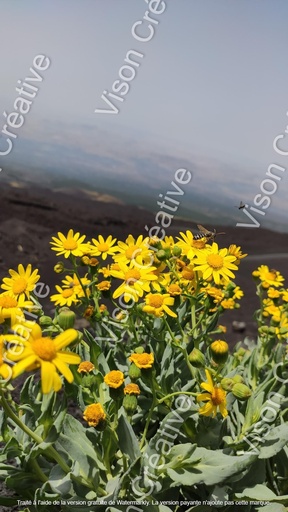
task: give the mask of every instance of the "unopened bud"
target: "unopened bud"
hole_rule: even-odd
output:
[[[193,366],[197,368],[204,367],[205,365],[205,358],[204,354],[198,349],[196,348],[195,347],[189,355],[188,358],[189,361],[192,365]]]
[[[229,349],[228,343],[222,340],[216,340],[210,345],[210,349],[214,362],[218,364],[224,364],[226,361],[228,357]]]
[[[60,309],[59,313],[56,318],[56,321],[60,327],[64,330],[75,327],[74,326],[76,314],[68,308],[64,307]]]
[[[233,395],[237,398],[241,400],[246,400],[251,396],[252,392],[245,384],[241,383],[237,383],[233,386],[232,391]]]
[[[221,380],[221,384],[222,388],[226,391],[231,391],[233,387],[235,384],[234,380],[231,378],[226,377]]]
[[[134,395],[125,395],[124,399],[123,400],[123,406],[127,413],[130,414],[134,412],[137,408],[137,397]]]

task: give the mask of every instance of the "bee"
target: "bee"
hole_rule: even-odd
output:
[[[236,207],[240,210],[246,207],[246,204],[241,201],[240,200],[240,205],[238,206],[234,206]]]
[[[199,233],[193,235],[194,240],[199,240],[205,238],[208,240],[206,241],[213,240],[216,236],[217,235],[222,234],[226,234],[223,232],[217,233],[215,228],[213,232],[212,232],[208,230],[201,225],[197,225],[198,229],[199,229]]]

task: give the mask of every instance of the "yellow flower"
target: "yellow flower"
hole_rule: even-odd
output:
[[[206,377],[208,382],[204,382],[200,384],[201,388],[205,390],[207,393],[202,393],[197,396],[197,401],[208,402],[203,406],[199,408],[199,414],[206,416],[212,415],[214,417],[216,416],[218,407],[223,417],[225,417],[229,414],[226,408],[226,393],[221,386],[214,386],[213,380],[209,371],[205,370]]]
[[[108,291],[111,287],[111,283],[108,281],[103,281],[101,282],[96,286],[99,291]]]
[[[177,237],[178,243],[177,241],[177,246],[181,248],[182,252],[183,255],[188,256],[189,259],[191,259],[196,255],[201,254],[202,250],[206,247],[207,238],[203,238],[198,240],[194,240],[194,237],[192,232],[188,230],[185,232],[187,233],[181,232],[180,233],[181,238]]]
[[[93,237],[92,241],[94,245],[91,244],[90,249],[90,254],[93,256],[101,256],[103,260],[106,260],[108,255],[113,255],[118,249],[117,247],[113,246],[116,241],[116,238],[113,239],[111,235],[109,235],[105,242],[105,240],[102,235],[98,235],[98,240],[94,238]]]
[[[12,370],[11,366],[9,366],[5,360],[6,359],[6,355],[4,352],[4,342],[5,340],[4,336],[0,335],[0,374],[1,378],[5,380],[9,380],[12,376]]]
[[[181,295],[182,291],[179,285],[177,284],[173,284],[172,282],[167,288],[168,293],[173,296],[176,296]]]
[[[272,299],[276,299],[280,297],[281,296],[281,292],[280,291],[275,289],[276,288],[269,288],[267,291],[267,296]]]
[[[220,304],[221,304],[221,306],[225,309],[234,309],[235,307],[235,303],[234,299],[230,298],[222,300]]]
[[[229,246],[228,250],[228,254],[236,257],[236,259],[234,263],[237,265],[239,265],[241,259],[245,258],[247,255],[248,254],[243,254],[241,250],[241,247],[234,244],[233,244]]]
[[[30,292],[33,292],[36,284],[40,278],[39,274],[37,269],[32,272],[32,267],[30,263],[25,270],[22,264],[18,264],[18,272],[11,269],[9,270],[10,278],[4,278],[1,288],[10,292],[17,298],[25,299],[25,297],[30,298]]]
[[[24,337],[16,334],[4,336],[6,342],[10,342],[10,350],[8,349],[8,358],[16,363],[13,367],[13,378],[17,377],[24,372],[39,367],[41,368],[41,377],[42,391],[44,394],[48,393],[52,390],[57,391],[61,388],[62,384],[61,379],[57,372],[57,370],[62,374],[69,383],[73,383],[73,375],[68,366],[70,364],[79,364],[81,360],[80,356],[67,351],[62,351],[63,348],[67,346],[78,337],[78,332],[74,329],[69,329],[52,339],[49,337],[43,337],[40,326],[34,322],[27,322],[13,326],[14,332],[22,332],[26,329],[26,336]]]
[[[137,240],[131,235],[129,235],[125,242],[119,241],[117,247],[119,254],[115,254],[113,258],[115,262],[123,262],[128,264],[132,261],[136,261],[137,263],[142,264],[144,259],[152,253],[148,249],[148,236],[144,240],[142,235],[138,236]]]
[[[82,277],[79,279],[77,275],[73,273],[73,276],[66,276],[66,278],[62,280],[63,288],[73,288],[73,289],[78,298],[85,296],[85,294],[83,288],[86,290],[86,294],[89,296],[90,295],[90,291],[88,287],[88,286],[91,282],[86,276]]]
[[[88,405],[83,414],[83,419],[87,422],[89,426],[91,426],[95,427],[105,420],[106,416],[106,415],[102,406],[100,403],[93,403],[95,404]]]
[[[63,306],[67,306],[69,307],[73,304],[79,303],[79,299],[76,293],[74,288],[66,288],[62,289],[59,285],[56,285],[56,289],[58,292],[58,294],[55,294],[50,297],[50,301],[55,302],[55,305]]]
[[[154,362],[154,354],[152,353],[145,353],[145,352],[141,354],[136,353],[132,353],[128,360],[135,364],[138,368],[142,369],[146,369],[151,368]]]
[[[124,394],[127,395],[139,395],[140,393],[140,389],[138,385],[134,383],[130,383],[126,385],[124,389]]]
[[[283,290],[282,295],[282,297],[283,301],[288,302],[288,289],[284,289],[286,290]]]
[[[159,317],[163,316],[165,311],[169,316],[176,318],[177,314],[170,309],[169,306],[173,306],[174,302],[174,298],[173,298],[168,294],[164,294],[154,293],[156,294],[149,293],[145,298],[146,305],[143,306],[143,311],[154,316]]]
[[[269,286],[271,286],[278,287],[282,285],[284,281],[284,277],[281,275],[279,271],[273,270],[275,269],[270,270],[268,266],[264,265],[260,265],[257,270],[253,271],[252,274],[254,277],[258,277],[261,281],[264,288],[269,288]]]
[[[194,261],[194,270],[203,272],[203,279],[206,280],[212,277],[216,284],[220,284],[220,277],[223,277],[224,281],[228,281],[236,276],[230,270],[237,270],[238,267],[233,263],[236,259],[236,257],[227,254],[228,252],[226,248],[218,250],[218,244],[214,242],[210,248],[210,251],[206,250],[203,254],[198,256]]]
[[[80,233],[75,233],[71,228],[66,236],[61,233],[62,232],[58,232],[58,237],[60,238],[52,237],[53,241],[49,243],[55,247],[51,247],[52,250],[57,251],[57,256],[62,255],[66,258],[68,258],[72,255],[76,257],[82,257],[86,252],[87,248],[87,244],[83,243],[86,237],[85,235],[81,236],[80,237]]]
[[[244,295],[244,294],[240,287],[239,286],[235,286],[235,288],[233,290],[233,299],[237,299],[237,300],[241,299]]]
[[[116,389],[120,387],[121,387],[124,382],[124,375],[121,371],[117,370],[114,370],[105,375],[104,380],[105,383],[110,387]]]
[[[155,267],[150,267],[146,268],[130,266],[129,267],[125,264],[120,262],[119,265],[119,270],[111,270],[111,275],[115,277],[124,281],[115,291],[113,294],[113,298],[117,298],[124,294],[124,301],[128,303],[131,299],[136,302],[143,296],[144,292],[150,292],[150,282],[159,279],[153,272],[155,269]]]
[[[77,372],[80,373],[88,373],[94,370],[95,368],[94,364],[89,361],[82,361],[78,367]]]
[[[5,292],[0,295],[0,323],[3,323],[7,318],[11,318],[11,325],[15,324],[16,322],[21,320],[24,316],[23,309],[30,310],[36,309],[32,301],[25,300],[24,294],[21,299],[19,296],[18,300],[11,292]]]

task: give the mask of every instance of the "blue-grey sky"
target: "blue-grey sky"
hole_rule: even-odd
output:
[[[288,0],[165,0],[166,10],[160,15],[151,14],[157,21],[153,38],[147,42],[136,41],[130,30],[136,21],[142,19],[149,5],[148,0],[41,0],[1,0],[1,38],[5,43],[0,46],[1,75],[0,112],[12,112],[18,80],[27,77],[35,55],[45,53],[51,60],[51,66],[45,72],[31,110],[25,117],[25,123],[17,132],[18,136],[12,154],[1,158],[0,165],[4,171],[11,163],[32,159],[32,150],[40,172],[46,169],[52,144],[54,155],[65,165],[71,150],[79,149],[79,165],[85,168],[85,154],[89,156],[86,169],[91,168],[90,156],[113,157],[114,165],[105,167],[105,173],[126,173],[145,187],[145,180],[140,176],[151,153],[174,158],[170,176],[168,163],[162,183],[171,181],[177,162],[193,166],[195,189],[206,193],[207,201],[218,185],[228,201],[234,202],[239,199],[252,204],[270,163],[287,166],[288,158],[276,154],[272,146],[274,137],[283,132],[287,124],[288,99],[287,30]],[[94,114],[94,110],[106,106],[100,96],[104,90],[110,91],[128,51],[133,49],[144,54],[124,101],[113,101],[120,109],[117,115]],[[283,176],[266,217],[283,211],[287,189],[287,174]],[[133,152],[141,157],[141,165],[133,166]],[[6,122],[2,115],[0,131]],[[159,185],[149,183],[153,190]],[[148,31],[146,22],[142,32]]]

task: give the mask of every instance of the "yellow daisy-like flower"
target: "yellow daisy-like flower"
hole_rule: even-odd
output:
[[[62,385],[61,379],[57,371],[61,373],[69,383],[73,383],[73,375],[68,365],[71,364],[79,364],[81,360],[79,355],[66,351],[61,350],[77,338],[78,332],[74,329],[69,329],[52,339],[49,337],[43,337],[40,326],[36,323],[27,321],[27,322],[13,326],[13,329],[16,333],[26,328],[27,337],[23,337],[16,334],[4,336],[6,342],[10,342],[10,349],[7,349],[8,359],[17,363],[13,366],[12,377],[15,378],[24,372],[39,367],[41,368],[41,381],[42,391],[45,395],[52,390],[59,391]]]
[[[106,415],[102,406],[100,403],[93,403],[95,404],[88,405],[83,414],[84,419],[88,424],[90,426],[96,427],[102,422],[106,419]]]
[[[89,361],[82,361],[78,367],[77,372],[80,373],[89,373],[95,369],[95,368],[94,364]]]
[[[64,288],[62,289],[59,285],[55,285],[57,286],[55,287],[59,294],[55,294],[50,297],[50,300],[55,303],[55,305],[63,306],[67,306],[69,307],[73,304],[75,304],[79,302],[79,300],[78,296],[75,292],[75,288]]]
[[[280,274],[280,272],[273,269],[271,271],[267,265],[260,265],[257,270],[253,271],[252,274],[254,277],[258,277],[261,281],[264,288],[269,288],[269,286],[271,286],[278,287],[282,285],[284,281],[284,277]]]
[[[244,295],[244,294],[240,287],[239,286],[235,286],[235,288],[233,290],[233,299],[237,299],[237,300],[241,299]]]
[[[5,339],[3,335],[0,335],[0,374],[1,378],[7,381],[8,380],[12,377],[12,370],[11,366],[8,365],[4,358],[4,343]]]
[[[136,261],[140,266],[143,262],[143,258],[147,258],[152,252],[148,249],[148,242],[149,238],[147,236],[144,240],[143,235],[138,236],[137,240],[131,235],[129,235],[125,242],[119,241],[117,247],[119,254],[115,254],[113,258],[115,262],[123,262],[128,264],[132,261]]]
[[[226,309],[234,309],[235,307],[235,303],[234,299],[230,298],[226,299],[225,299],[220,303],[223,308]]]
[[[288,289],[286,289],[282,291],[282,298],[284,302],[288,302]]]
[[[237,245],[233,244],[229,246],[228,250],[228,254],[236,257],[236,259],[234,263],[237,265],[239,265],[241,259],[245,258],[247,255],[248,254],[243,254],[240,246],[235,246]]]
[[[201,388],[205,390],[207,393],[202,393],[197,396],[197,401],[208,402],[203,406],[199,408],[199,414],[206,416],[216,417],[218,407],[223,417],[225,417],[229,414],[226,408],[226,393],[221,386],[214,386],[213,380],[209,371],[205,370],[206,377],[208,382],[204,382],[200,384]]]
[[[91,282],[86,276],[82,277],[79,279],[77,275],[73,273],[73,276],[66,276],[66,278],[62,280],[63,288],[73,288],[75,293],[79,298],[85,296],[85,294],[83,288],[83,286],[86,291],[86,293],[89,297],[91,291],[87,288]]]
[[[143,306],[143,311],[154,316],[159,317],[163,316],[165,311],[169,316],[176,318],[177,314],[168,307],[174,305],[174,298],[169,295],[170,294],[149,293],[145,298],[146,305]]]
[[[124,389],[124,394],[127,395],[139,395],[140,393],[140,389],[138,385],[134,383],[130,383],[126,385]]]
[[[121,371],[117,370],[114,370],[105,375],[104,380],[105,383],[110,387],[116,389],[120,387],[121,387],[124,382],[124,375]]]
[[[32,273],[32,267],[30,263],[25,270],[22,264],[18,264],[18,272],[12,269],[9,270],[10,278],[4,278],[1,288],[10,292],[16,297],[19,298],[24,299],[25,297],[30,298],[30,294],[34,289],[36,284],[40,278],[40,276],[38,273],[38,269],[35,269]]]
[[[60,232],[58,232],[58,237],[60,238],[52,237],[53,241],[49,243],[54,247],[51,247],[52,250],[56,251],[57,256],[62,255],[66,258],[68,258],[72,255],[76,257],[82,257],[86,253],[87,249],[87,244],[83,243],[87,235],[80,236],[80,233],[75,233],[71,228],[66,236]]]
[[[217,285],[220,284],[220,278],[222,277],[225,281],[229,281],[230,279],[235,277],[231,270],[237,270],[238,267],[234,264],[236,257],[228,254],[228,250],[225,248],[218,250],[218,244],[214,242],[210,248],[210,250],[199,256],[194,260],[194,270],[203,272],[203,279],[206,280],[212,277],[214,281]]]
[[[112,255],[116,252],[118,251],[117,245],[113,247],[116,241],[115,237],[114,240],[110,234],[106,240],[105,240],[102,235],[98,235],[98,240],[94,238],[92,239],[93,245],[91,243],[89,251],[92,256],[101,256],[103,260],[107,259],[108,255]]]
[[[152,353],[144,353],[140,354],[136,353],[134,353],[129,357],[129,361],[134,363],[138,368],[142,369],[146,369],[151,368],[154,362],[154,354]]]
[[[172,282],[167,288],[167,292],[172,296],[177,296],[181,295],[182,291],[179,285],[177,284],[173,284]]]
[[[269,288],[267,291],[267,296],[272,299],[277,299],[281,296],[281,292],[280,291],[275,289],[276,288]]]
[[[195,240],[194,239],[193,233],[187,229],[186,233],[182,232],[179,233],[181,237],[177,237],[178,243],[177,241],[177,246],[181,247],[182,253],[183,255],[187,256],[190,260],[196,255],[201,254],[202,250],[206,247],[207,240],[205,237],[201,239]]]
[[[150,292],[150,282],[155,281],[159,278],[152,272],[155,270],[155,267],[151,267],[145,268],[140,267],[128,266],[120,261],[119,266],[119,270],[111,270],[111,275],[115,277],[124,281],[115,291],[113,294],[113,298],[117,298],[123,295],[125,302],[129,302],[131,299],[136,302],[143,296],[144,292]]]
[[[27,301],[24,296],[17,298],[10,292],[5,292],[0,295],[0,323],[3,323],[7,318],[11,318],[11,325],[15,324],[15,323],[20,321],[24,316],[23,310],[32,311],[30,310],[36,309],[32,301]]]

